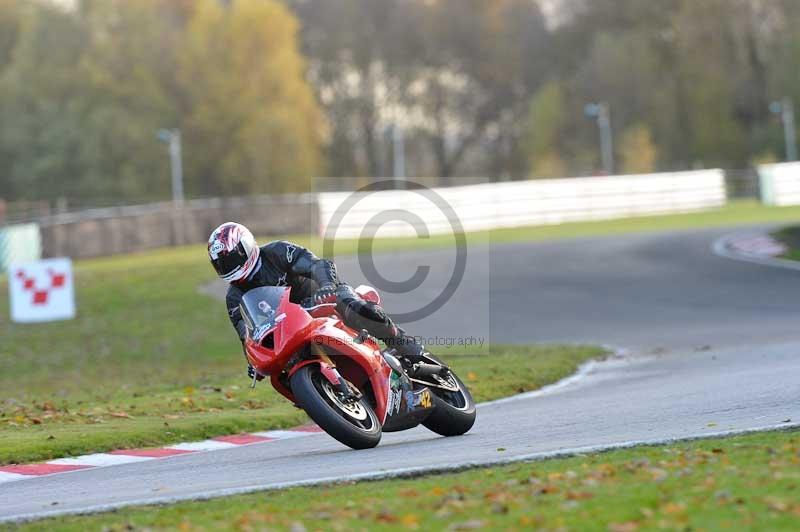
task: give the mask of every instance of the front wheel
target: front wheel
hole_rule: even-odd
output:
[[[466,385],[460,380],[456,374],[451,371],[446,376],[438,379],[440,385],[447,389],[433,386],[429,387],[432,394],[434,408],[432,412],[423,423],[426,428],[438,434],[445,436],[455,436],[464,434],[470,430],[474,424],[476,417],[476,409],[474,401]]]
[[[365,449],[375,447],[381,439],[382,429],[374,411],[364,398],[357,401],[346,401],[341,398],[337,390],[322,374],[318,365],[312,364],[301,368],[291,377],[290,386],[298,405],[305,410],[309,417],[331,436],[342,443],[354,449]]]

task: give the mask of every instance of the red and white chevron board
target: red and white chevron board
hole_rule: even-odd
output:
[[[130,449],[120,450],[103,453],[97,453],[76,457],[62,458],[39,463],[0,466],[0,483],[11,482],[28,478],[80,470],[173,457],[188,454],[227,449],[247,445],[303,437],[323,432],[317,425],[307,425],[287,430],[274,430],[217,437],[197,442],[180,443],[158,448]]]

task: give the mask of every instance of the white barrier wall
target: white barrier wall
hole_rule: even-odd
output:
[[[584,221],[692,211],[720,207],[727,202],[723,170],[704,170],[689,172],[550,180],[529,180],[444,188],[346,193],[323,193],[318,196],[320,211],[320,235],[329,237],[352,238],[367,234],[382,236],[413,236],[417,234],[444,234],[462,230],[469,232],[490,229]]]
[[[761,199],[764,204],[771,205],[793,205],[800,204],[800,163],[795,162],[793,163],[784,163],[764,165],[759,166],[758,170],[760,183]]]

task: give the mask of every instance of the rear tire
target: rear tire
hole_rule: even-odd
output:
[[[455,392],[429,387],[432,396],[434,407],[432,412],[423,423],[425,427],[434,432],[443,436],[454,436],[463,435],[471,429],[476,419],[476,409],[474,401],[468,389],[455,373],[451,371],[450,375],[458,386],[459,391]]]
[[[290,386],[298,405],[305,410],[309,417],[331,436],[340,442],[354,449],[365,449],[374,447],[381,441],[382,427],[370,405],[363,398],[353,405],[347,408],[339,401],[333,398],[331,392],[334,388],[322,374],[318,365],[312,364],[301,368],[291,377]]]

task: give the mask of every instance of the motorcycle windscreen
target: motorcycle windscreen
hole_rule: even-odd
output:
[[[285,287],[260,287],[249,291],[244,295],[240,306],[244,320],[251,338],[258,343],[265,334],[275,327],[276,323],[277,310],[281,300],[289,289]]]

